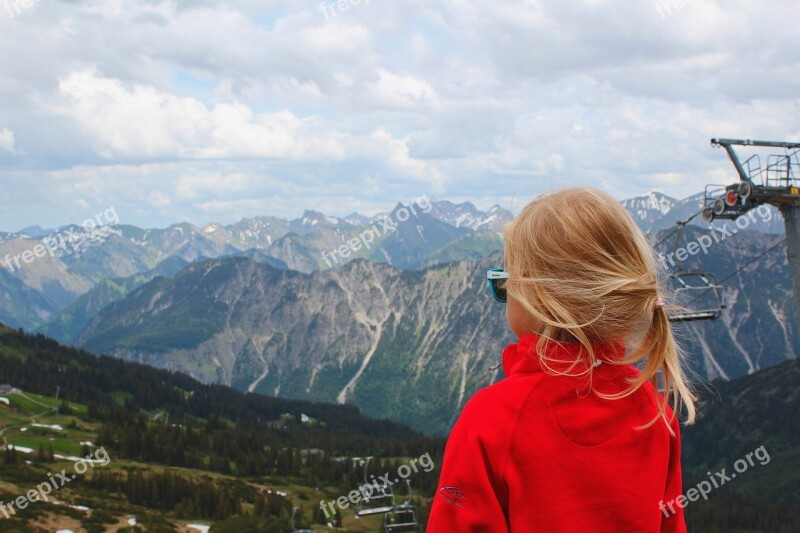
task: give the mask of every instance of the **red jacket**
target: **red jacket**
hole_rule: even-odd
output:
[[[628,398],[616,400],[603,399],[588,391],[589,377],[552,376],[542,370],[535,349],[538,336],[526,335],[503,351],[504,380],[478,391],[464,408],[448,439],[439,483],[428,524],[427,533],[495,532],[608,533],[686,532],[682,508],[673,503],[674,515],[666,505],[681,494],[680,440],[678,422],[672,421],[673,438],[662,419],[643,431],[634,429],[651,421],[658,411],[649,382]],[[592,371],[592,388],[607,393],[620,392],[638,372],[633,366],[602,363]],[[552,346],[547,356],[562,361],[575,361],[578,345]],[[608,361],[624,356],[622,345],[598,347],[598,358]],[[548,362],[548,366],[561,368],[558,363]]]

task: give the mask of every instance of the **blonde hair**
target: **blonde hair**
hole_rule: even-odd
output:
[[[666,406],[671,402],[674,417],[683,404],[687,412],[686,422],[691,425],[695,418],[695,397],[681,369],[682,353],[676,341],[665,309],[659,298],[666,293],[655,254],[644,235],[624,208],[608,194],[589,188],[569,188],[539,197],[528,204],[504,231],[506,270],[510,273],[506,285],[509,296],[518,301],[542,327],[537,351],[543,367],[553,373],[558,373],[547,365],[546,350],[549,343],[576,342],[581,345],[580,353],[587,363],[589,377],[598,358],[595,349],[599,343],[624,343],[629,351],[620,364],[639,364],[640,376],[618,394],[602,396],[613,400],[630,396],[648,381],[652,382],[659,414],[643,428],[649,427],[661,417],[672,432]],[[659,393],[659,376],[663,390],[663,401]]]

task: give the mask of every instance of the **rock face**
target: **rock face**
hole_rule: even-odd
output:
[[[500,257],[478,263],[461,262],[420,271],[405,271],[383,264],[361,261],[310,275],[277,269],[242,258],[220,259],[192,265],[172,279],[158,278],[105,309],[77,340],[87,349],[166,368],[184,371],[204,380],[232,385],[242,390],[298,398],[357,403],[368,415],[408,421],[421,429],[432,432],[445,430],[466,398],[479,387],[495,380],[502,347],[512,339],[505,325],[504,308],[485,296],[484,271]]]
[[[485,289],[485,271],[501,263],[500,253],[476,262],[457,262],[417,271],[402,270],[392,266],[360,260],[339,268],[307,274],[281,270],[243,258],[219,259],[191,265],[172,278],[157,278],[104,309],[80,335],[77,342],[90,350],[189,373],[205,381],[227,384],[252,392],[325,401],[352,402],[370,416],[391,418],[426,432],[446,433],[462,405],[477,389],[503,377],[499,365],[504,345],[514,340],[505,323],[505,308],[492,300]],[[733,378],[798,356],[797,316],[791,294],[784,250],[776,250],[745,269],[726,284],[727,311],[718,322],[677,326],[695,373],[704,378]],[[757,233],[744,234],[729,242],[721,242],[695,264],[726,275],[768,249],[774,242]]]

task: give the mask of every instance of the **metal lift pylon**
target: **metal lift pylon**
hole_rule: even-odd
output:
[[[709,223],[716,219],[727,219],[734,220],[745,213],[762,205],[769,204],[779,209],[784,219],[786,232],[787,254],[792,280],[797,311],[800,312],[800,143],[733,139],[715,139],[710,140],[713,147],[724,147],[735,168],[740,179],[738,184],[725,186],[706,186],[706,198],[702,216],[703,220]],[[756,154],[741,162],[734,146],[761,148],[782,148],[784,153],[768,155],[766,167],[762,167],[760,156]],[[708,193],[713,187],[717,193],[723,187],[725,192],[720,196]]]

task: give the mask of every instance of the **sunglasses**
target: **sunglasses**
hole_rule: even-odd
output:
[[[501,303],[507,303],[507,297],[506,282],[510,275],[502,269],[492,269],[487,272],[487,284],[492,295],[495,300]]]

